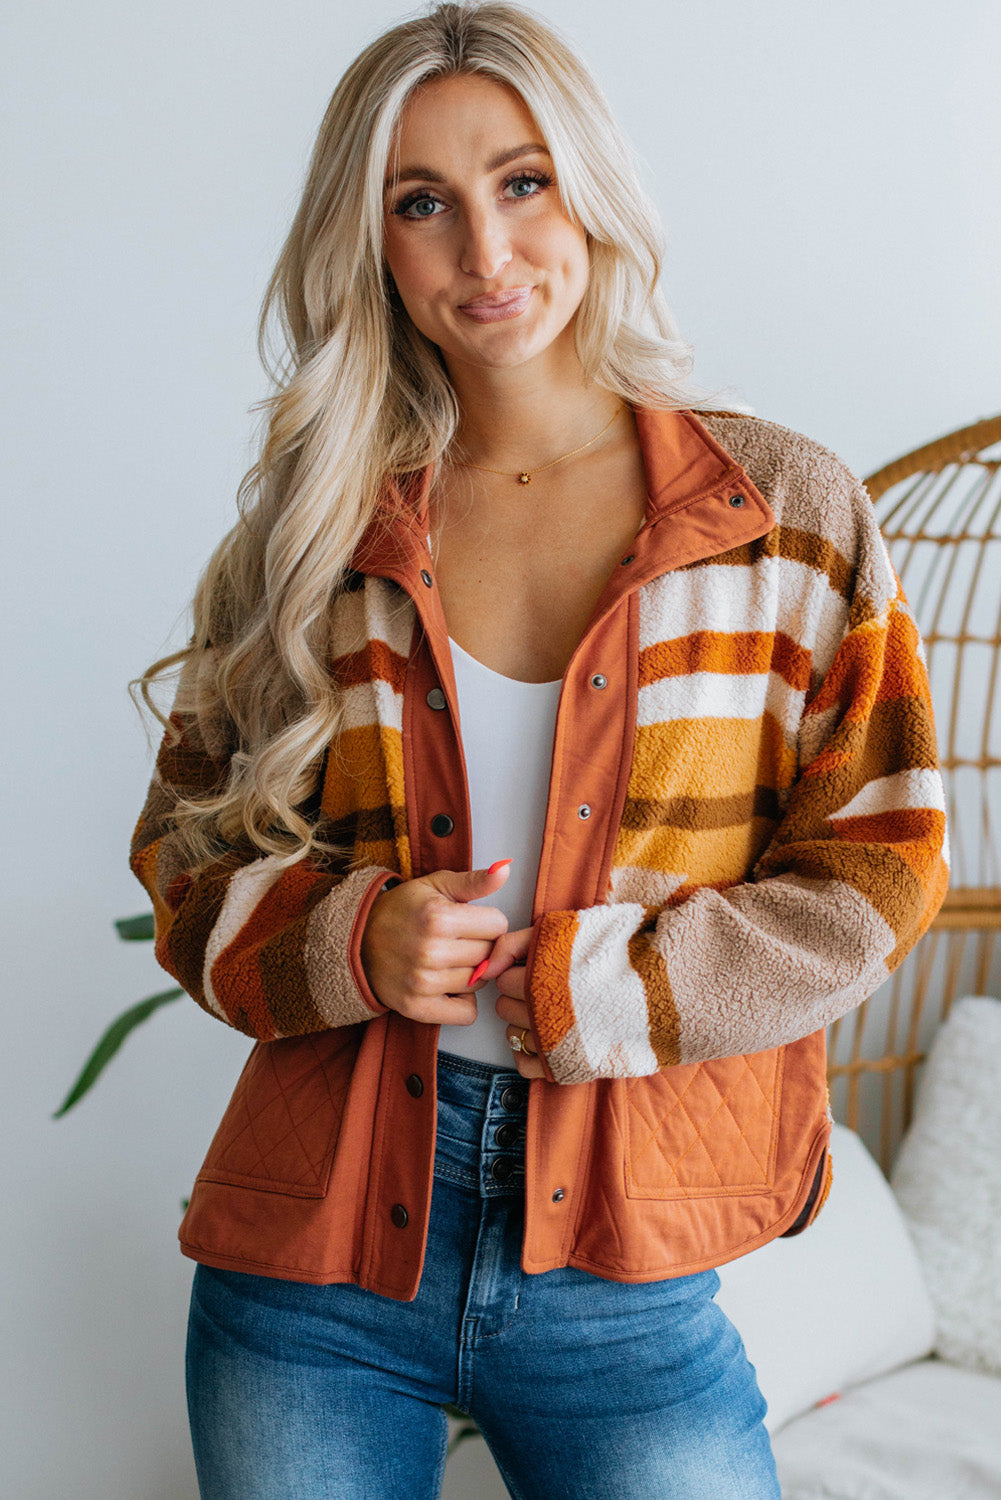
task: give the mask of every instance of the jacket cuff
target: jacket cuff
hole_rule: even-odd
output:
[[[542,990],[537,994],[535,980],[535,961],[544,923],[552,919],[541,917],[534,924],[525,962],[525,999],[529,1012],[533,1041],[547,1081],[555,1083],[560,1082],[554,1073],[550,1063],[546,1042],[553,1039],[553,1018],[548,1007],[548,997]]]
[[[371,989],[364,968],[361,955],[361,939],[373,904],[377,896],[384,890],[401,883],[400,877],[390,870],[379,870],[374,876],[357,909],[348,946],[348,964],[360,996],[374,1014],[384,1014],[390,1009],[379,1000]]]

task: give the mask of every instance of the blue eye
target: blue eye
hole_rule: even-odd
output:
[[[513,196],[517,198],[526,198],[538,196],[541,190],[552,185],[553,180],[552,176],[546,173],[525,169],[508,179],[505,184],[505,188],[518,188],[526,184],[533,190],[524,192],[514,192]]]
[[[439,205],[441,201],[424,192],[420,192],[411,195],[400,203],[394,211],[397,215],[420,219],[437,216],[434,211],[435,205]],[[431,212],[410,213],[411,209],[419,208],[424,205],[431,205]]]
[[[415,190],[401,200],[392,211],[395,215],[415,220],[425,220],[439,216],[438,209],[445,210],[449,206],[428,190]],[[554,178],[548,173],[531,169],[523,169],[505,180],[502,188],[505,193],[511,190],[510,198],[525,199],[537,197],[545,189],[553,184]]]

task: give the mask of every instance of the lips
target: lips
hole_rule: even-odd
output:
[[[490,323],[514,318],[520,315],[529,304],[534,288],[530,285],[484,295],[459,306],[459,311],[471,320],[481,323]]]
[[[472,299],[461,305],[464,310],[470,310],[494,308],[502,307],[515,300],[523,298],[531,291],[531,287],[519,287],[486,295]]]

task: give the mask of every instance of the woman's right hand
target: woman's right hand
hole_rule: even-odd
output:
[[[508,930],[508,919],[496,906],[468,904],[494,894],[505,882],[511,861],[499,861],[488,870],[457,872],[443,870],[404,882],[378,894],[371,907],[361,939],[361,959],[370,988],[381,1003],[415,1021],[431,1024],[472,1024],[478,1011],[470,980],[474,969],[490,957],[494,942]]]

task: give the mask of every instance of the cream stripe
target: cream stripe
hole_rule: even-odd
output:
[[[846,602],[831,587],[826,577],[802,562],[767,556],[752,566],[717,564],[668,572],[640,589],[639,642],[641,650],[667,638],[676,638],[698,630],[710,629],[732,633],[781,629],[797,642],[822,651],[825,640],[839,636],[847,618]],[[669,635],[664,627],[670,621]]]
[[[838,811],[830,814],[831,820],[872,815],[907,809],[932,808],[945,813],[944,788],[937,772],[926,768],[903,771],[871,781],[864,785],[850,803]]]
[[[662,679],[640,689],[638,694],[637,723],[643,727],[680,719],[758,719],[767,709],[773,715],[790,742],[794,742],[806,697],[804,690],[792,688],[777,672],[743,675],[720,673],[694,673]]]
[[[395,692],[391,685],[381,678],[371,682],[361,683],[344,690],[342,697],[344,714],[340,727],[345,730],[393,728],[401,732],[403,727],[403,695]]]
[[[369,637],[384,640],[397,655],[409,657],[415,619],[416,609],[412,601],[387,580],[370,577],[366,582],[363,593],[366,627]]]
[[[617,904],[584,909],[578,916],[579,923],[571,958],[571,986],[578,1038],[592,1076],[636,1076],[657,1072],[658,1062],[648,1040],[648,1016],[645,990],[639,975],[623,960],[629,938],[644,918],[641,907]]]
[[[206,946],[203,969],[203,985],[206,1000],[217,1015],[224,1019],[230,1020],[215,994],[211,979],[212,969],[216,961],[242,929],[259,903],[283,873],[276,856],[267,856],[239,869],[230,877],[224,902],[218,918],[211,932]]]

